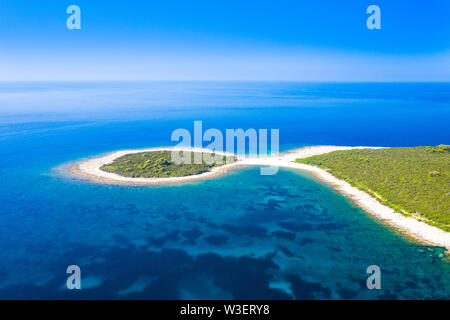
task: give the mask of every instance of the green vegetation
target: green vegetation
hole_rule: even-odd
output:
[[[446,231],[450,231],[450,145],[440,145],[433,147],[413,147],[378,149],[358,149],[334,152],[302,159],[297,159],[296,162],[317,166],[328,171],[338,178],[346,181],[354,186],[371,194],[385,204],[404,214],[418,217]]]
[[[210,157],[215,156],[220,160],[210,163],[207,158],[203,157],[206,153],[198,152],[179,152],[179,155],[186,159],[191,155],[191,161],[188,163],[177,164],[172,161],[172,151],[152,151],[150,152],[144,152],[125,155],[114,160],[111,164],[103,165],[100,169],[108,172],[115,173],[122,176],[127,177],[158,178],[186,176],[200,174],[209,171],[213,168],[227,163],[231,163],[235,161],[235,157],[230,157],[220,156],[213,153],[209,153]],[[196,164],[194,162],[195,156],[201,156],[202,163]]]

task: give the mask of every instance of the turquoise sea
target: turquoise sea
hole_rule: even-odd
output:
[[[119,149],[164,146],[171,145],[170,134],[176,128],[193,129],[193,120],[202,120],[204,128],[280,129],[280,150],[310,145],[329,144],[333,145],[406,146],[450,144],[450,83],[376,83],[162,82],[42,83],[0,83],[0,299],[234,299],[450,299],[450,262],[443,249],[418,243],[367,214],[338,193],[309,174],[291,169],[282,169],[274,176],[261,176],[258,167],[241,168],[217,178],[172,186],[132,187],[93,184],[70,177],[64,171],[69,162]],[[66,269],[70,264],[81,267],[81,290],[68,290]],[[368,290],[366,267],[377,264],[381,270],[381,290]]]

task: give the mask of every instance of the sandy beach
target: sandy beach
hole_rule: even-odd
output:
[[[409,217],[397,212],[391,208],[382,204],[376,199],[367,193],[352,186],[348,183],[338,179],[329,173],[322,169],[304,164],[290,163],[287,167],[295,168],[310,172],[326,183],[331,185],[342,194],[351,199],[357,205],[365,211],[371,214],[392,226],[397,228],[418,240],[428,244],[445,247],[450,253],[450,233],[428,224],[413,217]]]
[[[211,150],[199,148],[175,147],[163,147],[159,148],[152,148],[128,150],[122,150],[113,152],[96,157],[84,160],[71,164],[68,168],[69,172],[76,176],[93,182],[106,184],[119,185],[141,186],[150,185],[171,184],[205,179],[214,177],[224,173],[233,168],[235,168],[242,164],[243,158],[237,156],[237,161],[233,163],[214,168],[210,171],[196,175],[180,177],[158,178],[139,178],[125,177],[112,173],[100,170],[101,166],[112,163],[116,159],[124,155],[143,152],[158,151],[181,151],[204,152],[211,152]],[[224,152],[214,152],[217,154],[227,156],[234,156],[236,155]]]
[[[339,150],[378,148],[378,147],[317,146],[296,149],[281,153],[277,156],[253,157],[245,157],[237,156],[237,161],[231,164],[226,164],[204,173],[197,175],[182,177],[160,178],[133,178],[121,176],[100,170],[101,166],[112,162],[119,157],[132,153],[167,150],[172,151],[185,151],[212,152],[208,149],[194,148],[168,147],[131,150],[122,150],[76,162],[69,167],[69,171],[74,175],[90,181],[98,183],[122,185],[152,185],[178,183],[198,180],[215,177],[239,166],[250,165],[280,167],[287,167],[307,171],[313,174],[321,180],[331,185],[342,194],[349,198],[357,205],[367,212],[421,241],[430,244],[444,247],[450,252],[450,233],[444,231],[412,217],[407,217],[384,205],[367,193],[352,186],[348,183],[338,179],[326,171],[316,167],[292,162],[296,159],[317,155]],[[229,156],[234,154],[215,152]]]

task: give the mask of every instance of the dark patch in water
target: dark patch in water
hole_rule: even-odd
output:
[[[202,235],[202,232],[197,228],[193,228],[189,230],[187,230],[182,232],[182,234],[185,238],[189,244],[195,244],[196,240]]]
[[[357,296],[358,292],[352,290],[346,289],[341,287],[337,290],[339,295],[341,299],[353,299]]]
[[[295,233],[278,230],[271,233],[271,235],[275,236],[277,238],[281,239],[294,240],[296,235],[295,234]]]
[[[219,225],[210,223],[211,224],[208,224],[210,227],[217,228],[235,235],[241,236],[256,237],[267,237],[267,229],[256,225],[246,225],[242,227],[240,227],[228,224],[223,224]]]
[[[331,295],[331,291],[327,288],[318,283],[313,283],[302,279],[296,275],[291,274],[286,276],[286,280],[291,283],[291,288],[294,294],[296,299],[306,300],[319,299],[329,299]]]
[[[300,245],[305,245],[310,244],[316,242],[316,241],[310,238],[303,238],[300,243]]]
[[[115,248],[98,252],[97,247],[81,246],[67,252],[49,266],[53,270],[63,270],[54,279],[43,285],[30,284],[26,285],[15,285],[0,289],[0,298],[7,299],[152,299],[178,299],[182,298],[181,292],[197,292],[197,298],[208,298],[207,294],[198,293],[198,288],[186,286],[190,278],[206,278],[211,279],[211,284],[228,297],[239,299],[291,299],[288,295],[278,290],[268,287],[273,272],[278,269],[277,265],[267,259],[244,256],[240,257],[224,257],[210,253],[192,257],[182,250],[166,249],[159,251],[149,251],[131,246],[124,248]],[[101,279],[96,286],[79,290],[69,290],[65,288],[66,275],[65,270],[69,262],[80,266],[82,271],[82,287],[84,279],[94,276]],[[118,292],[128,288],[142,278],[153,279],[138,292],[119,295]],[[102,259],[92,259],[86,264],[86,252],[91,253],[90,257]]]
[[[208,236],[203,238],[205,241],[216,246],[220,246],[225,245],[228,241],[228,237],[224,236]]]
[[[295,255],[288,249],[284,247],[280,246],[278,246],[278,249],[284,253],[287,257],[294,257]]]
[[[307,223],[299,224],[295,222],[285,221],[283,221],[278,223],[279,226],[287,230],[292,231],[298,232],[301,231],[322,230],[338,230],[346,227],[346,224],[342,223],[332,223],[334,222],[326,223],[314,223],[316,224]]]
[[[157,237],[148,237],[147,239],[150,245],[157,247],[160,247],[164,245],[168,242],[171,241],[175,242],[179,241],[180,237],[179,236],[179,232],[177,231],[173,231],[169,232],[164,235]]]
[[[305,224],[299,224],[295,222],[283,221],[281,222],[279,222],[278,225],[284,229],[295,232],[304,231],[315,230],[315,226],[311,224],[303,223]]]

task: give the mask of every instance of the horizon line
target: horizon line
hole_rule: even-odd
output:
[[[33,80],[8,80],[0,79],[0,83],[67,83],[110,82],[117,82],[115,83],[124,82],[267,82],[290,83],[450,83],[450,80],[385,80],[387,81],[379,80],[364,80],[360,81],[350,80],[287,80],[265,79],[254,80],[248,79],[244,80],[210,79],[126,79],[122,80],[118,79],[75,79],[71,80],[67,79],[57,79],[51,80],[47,79]]]

